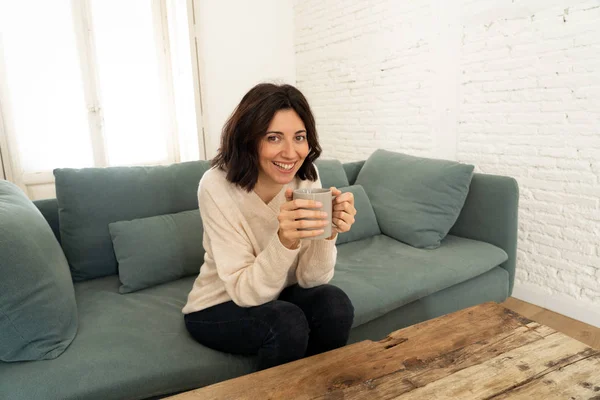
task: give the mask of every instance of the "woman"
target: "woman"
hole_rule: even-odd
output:
[[[183,308],[187,329],[196,340],[205,346],[225,352],[258,356],[258,366],[260,370],[346,345],[354,316],[354,308],[347,295],[340,289],[328,283],[333,276],[337,253],[335,243],[338,232],[349,231],[356,214],[353,196],[334,188],[333,235],[326,240],[303,240],[323,233],[322,228],[326,223],[320,211],[314,210],[321,205],[309,200],[292,200],[293,189],[322,187],[314,163],[321,153],[313,116],[305,98],[295,87],[288,85],[258,84],[245,95],[224,127],[219,152],[212,162],[212,167],[201,179],[198,192],[199,205],[204,227],[205,262]],[[319,230],[299,230],[299,228],[319,228]],[[315,218],[310,222],[299,218]]]

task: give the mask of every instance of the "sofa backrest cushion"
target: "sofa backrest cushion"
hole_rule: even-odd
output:
[[[323,188],[327,188],[334,186],[337,188],[349,186],[349,183],[347,178],[346,173],[340,161],[336,160],[318,160],[314,163],[317,167],[322,186]]]
[[[42,214],[48,223],[54,234],[58,242],[61,243],[59,226],[58,213],[58,203],[55,197],[51,199],[37,200],[33,201],[34,204]]]
[[[186,276],[197,275],[202,265],[205,251],[202,245],[203,237],[203,227],[199,209],[179,213],[156,216],[128,221],[121,221],[108,224],[118,264],[118,270],[119,278],[122,284],[119,289],[120,293],[128,293],[176,280]]]
[[[364,189],[361,185],[355,185],[344,188],[338,188],[344,193],[349,192],[353,193],[355,206],[357,213],[355,217],[355,221],[350,231],[339,234],[337,239],[336,244],[342,244],[368,238],[382,233],[377,222],[376,217],[368,197]]]
[[[110,275],[117,274],[117,264],[109,231],[109,223],[180,212],[198,208],[197,197],[197,190],[200,179],[209,166],[209,161],[196,161],[163,166],[139,167],[121,167],[74,169],[58,169],[54,170],[59,211],[60,234],[64,251],[70,265],[74,282]]]
[[[343,167],[346,173],[347,178],[350,185],[354,185],[356,181],[358,175],[363,166],[364,166],[365,160],[361,160],[361,161],[350,162],[346,163],[343,164]]]
[[[6,362],[54,359],[64,352],[76,335],[78,323],[74,289],[66,258],[50,227],[40,212],[18,187],[8,181],[0,180],[0,360]]]
[[[474,166],[451,161],[417,157],[378,149],[367,159],[355,182],[363,186],[372,204],[382,233],[395,239],[419,248],[437,248],[457,219],[466,199]]]

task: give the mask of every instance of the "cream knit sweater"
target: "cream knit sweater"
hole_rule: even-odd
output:
[[[203,264],[182,311],[187,314],[232,300],[238,305],[244,307],[256,306],[276,299],[285,287],[297,283],[302,287],[307,288],[328,283],[333,276],[337,253],[334,240],[302,240],[298,249],[291,250],[282,245],[277,234],[279,224],[277,219],[281,205],[285,202],[285,188],[321,187],[320,181],[303,181],[297,178],[281,190],[270,203],[266,204],[253,190],[249,193],[226,180],[226,172],[213,168],[205,173],[200,182],[198,192],[199,206],[204,228],[203,245],[206,251]]]

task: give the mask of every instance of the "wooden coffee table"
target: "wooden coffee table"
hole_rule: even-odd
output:
[[[222,399],[423,399],[600,399],[600,351],[592,348],[552,329],[529,320],[495,303],[486,303],[393,332],[385,339],[375,342],[368,340],[328,352],[170,397],[177,400]]]

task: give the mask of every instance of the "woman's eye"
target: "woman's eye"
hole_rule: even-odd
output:
[[[306,136],[297,136],[296,139],[298,141],[302,141],[306,140]]]
[[[269,136],[267,139],[268,141],[273,142],[277,142],[279,138],[278,136]]]

